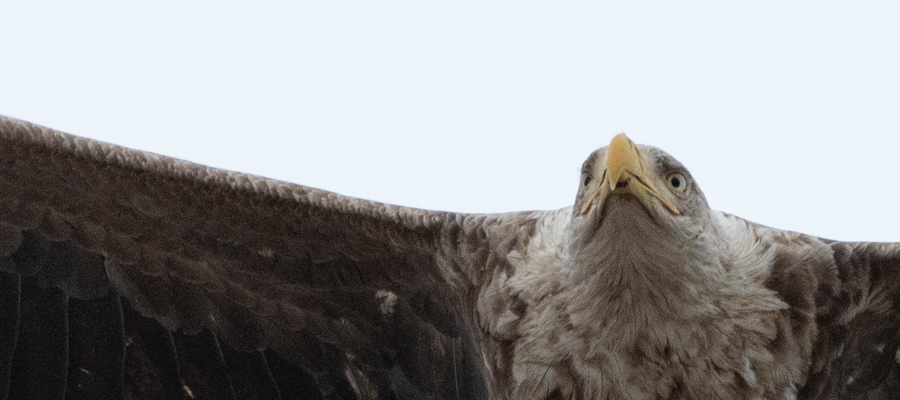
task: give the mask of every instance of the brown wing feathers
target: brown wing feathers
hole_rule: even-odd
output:
[[[818,326],[813,358],[806,387],[800,392],[807,398],[891,398],[900,394],[897,390],[900,383],[900,364],[898,360],[900,341],[900,245],[887,243],[854,243],[830,242],[837,281],[821,285],[818,291],[816,321]]]
[[[440,271],[433,256],[443,226],[460,218],[452,214],[426,212],[368,202],[253,176],[230,173],[67,135],[0,116],[0,257],[5,280],[23,279],[31,290],[54,292],[57,314],[74,309],[77,299],[107,299],[110,283],[123,298],[121,309],[133,307],[171,329],[181,328],[192,334],[210,328],[239,350],[252,351],[268,346],[293,365],[302,365],[322,382],[356,375],[362,392],[383,393],[405,379],[411,388],[449,394],[454,382],[446,379],[447,369],[428,364],[456,353],[462,358],[453,304],[462,304],[448,289],[446,273]],[[205,367],[228,372],[227,357],[216,358],[207,339],[203,358],[213,363]],[[118,298],[74,313],[81,318],[102,308],[115,316]],[[345,396],[351,383],[344,378],[342,383],[327,384],[334,396]],[[386,313],[377,296],[396,296],[400,299]],[[164,350],[166,340],[154,340],[152,347]],[[3,312],[8,313],[16,296],[9,296]],[[315,351],[329,353],[329,357],[313,359]],[[352,355],[352,360],[339,356],[337,348]],[[131,329],[127,311],[124,331]],[[117,371],[115,366],[102,366],[107,371]],[[166,364],[157,360],[146,365]]]
[[[792,232],[781,231],[753,224],[758,235],[775,246],[775,260],[767,284],[791,307],[788,311],[792,337],[800,346],[799,358],[810,359],[806,380],[798,390],[797,399],[873,399],[896,398],[900,393],[900,315],[900,245],[893,243],[850,243],[825,240]]]

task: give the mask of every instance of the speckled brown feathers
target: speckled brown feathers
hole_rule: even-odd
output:
[[[195,332],[208,327],[230,345],[245,351],[271,347],[293,362],[315,371],[317,361],[304,352],[302,344],[315,339],[343,350],[342,371],[365,398],[384,397],[400,384],[410,393],[428,393],[440,397],[477,397],[484,389],[470,329],[464,329],[467,289],[493,254],[482,252],[485,226],[505,224],[504,218],[486,218],[424,211],[375,203],[249,175],[227,172],[64,134],[9,118],[0,118],[0,247],[4,272],[38,277],[42,285],[61,287],[70,298],[102,297],[110,286],[144,315],[160,320],[166,328]],[[395,300],[385,306],[385,294]]]
[[[685,169],[663,152],[642,146],[639,152],[661,179],[677,174],[692,185],[663,193],[680,213],[614,193],[602,207],[585,207],[601,177],[589,176],[608,158],[601,148],[587,160],[575,209],[488,215],[433,212],[377,203],[251,175],[224,171],[70,135],[0,116],[0,398],[157,398],[161,396],[180,398],[540,399],[639,398],[898,398],[900,322],[900,245],[833,242],[756,225],[709,208]]]

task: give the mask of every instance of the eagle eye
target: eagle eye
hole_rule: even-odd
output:
[[[677,191],[682,192],[686,191],[687,185],[687,181],[685,177],[681,174],[676,173],[669,176],[668,178],[668,182],[671,187]]]

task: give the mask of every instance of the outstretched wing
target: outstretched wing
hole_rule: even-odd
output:
[[[900,243],[848,243],[827,241],[833,253],[836,280],[820,282],[819,296],[823,299],[817,305],[816,316],[818,331],[806,394],[812,398],[900,398]]]
[[[798,399],[877,399],[900,398],[900,243],[850,243],[821,239],[793,232],[781,231],[750,223],[761,242],[774,246],[774,264],[767,284],[790,306],[789,315],[793,337],[800,345],[801,355],[811,360],[804,387],[798,388]]]
[[[255,398],[322,396],[330,398],[438,398],[477,398],[486,396],[470,308],[485,263],[492,257],[490,226],[515,225],[519,217],[451,214],[391,206],[254,176],[225,171],[77,137],[0,116],[0,398],[159,398],[163,395],[199,398]],[[303,379],[315,381],[313,392]]]

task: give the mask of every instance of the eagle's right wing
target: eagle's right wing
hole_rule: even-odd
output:
[[[479,325],[473,316],[478,289],[504,261],[505,252],[535,224],[527,214],[471,215],[427,211],[376,203],[251,175],[229,172],[69,135],[10,118],[0,117],[0,398],[147,398],[191,395],[197,398],[323,396],[327,398],[458,398],[484,398],[486,394]],[[302,369],[311,373],[318,393],[293,376]]]

